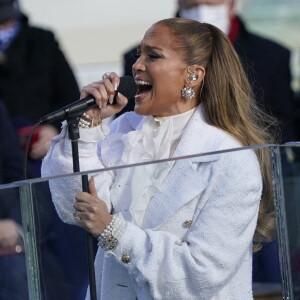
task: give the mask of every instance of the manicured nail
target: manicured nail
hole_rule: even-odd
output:
[[[118,83],[115,83],[114,86],[115,91],[117,91],[118,87]]]
[[[118,91],[118,96],[122,103],[125,104],[127,101],[126,97],[122,94],[119,92]]]
[[[110,95],[109,99],[109,103],[112,104],[113,104],[114,96],[115,95]]]

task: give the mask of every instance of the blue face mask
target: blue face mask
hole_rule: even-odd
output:
[[[226,1],[224,4],[216,5],[206,5],[202,4],[188,9],[180,9],[180,17],[188,19],[192,19],[197,21],[211,24],[217,27],[227,35],[229,32],[230,25],[229,12],[229,5]]]
[[[14,23],[13,24],[11,27],[0,29],[0,51],[3,52],[8,48],[12,41],[19,31],[20,27],[20,23],[18,21]]]

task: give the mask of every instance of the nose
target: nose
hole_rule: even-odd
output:
[[[134,64],[133,63],[132,70],[133,74],[135,74],[142,71],[145,71],[145,66],[144,61],[141,55],[140,58],[139,56]]]

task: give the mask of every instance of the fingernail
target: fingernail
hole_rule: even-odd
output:
[[[102,102],[99,102],[99,105],[98,105],[101,110],[103,107]]]
[[[115,91],[117,91],[118,87],[118,83],[115,83],[114,86]]]
[[[119,92],[118,91],[118,95],[119,99],[123,102],[121,103],[126,103],[127,101],[125,96]]]
[[[112,104],[113,104],[114,96],[115,95],[111,95],[109,98],[109,103]]]

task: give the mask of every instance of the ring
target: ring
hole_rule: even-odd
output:
[[[15,252],[17,253],[21,253],[22,251],[23,250],[21,245],[17,244],[15,247]]]
[[[80,217],[78,211],[75,216],[76,219],[80,221],[82,221],[82,219]]]
[[[109,78],[109,77],[111,73],[109,72],[107,72],[103,74],[102,77],[103,80],[107,78]]]

